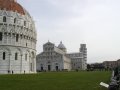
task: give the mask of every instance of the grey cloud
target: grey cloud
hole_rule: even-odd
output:
[[[58,44],[62,39],[65,44],[69,52],[73,52],[78,51],[80,42],[81,43],[85,43],[87,44],[88,52],[88,62],[94,62],[98,61],[101,62],[105,60],[114,60],[120,58],[120,54],[119,56],[120,50],[120,44],[119,40],[120,36],[119,37],[120,31],[120,16],[120,11],[119,13],[120,7],[120,0],[28,0],[23,0],[25,1],[17,0],[28,10],[35,20],[36,26],[38,33],[38,39],[37,48],[38,52],[42,52],[42,44],[48,41],[48,39],[53,42],[57,44]],[[30,3],[28,4],[25,3]]]

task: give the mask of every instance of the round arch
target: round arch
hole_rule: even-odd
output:
[[[11,56],[11,51],[8,47],[2,46],[1,48],[0,46],[0,50],[7,51],[8,51]]]

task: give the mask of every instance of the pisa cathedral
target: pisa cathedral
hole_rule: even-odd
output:
[[[29,13],[15,0],[0,0],[0,74],[9,74],[16,73],[20,74],[25,73],[36,73],[36,69],[37,67],[37,71],[51,71],[74,70],[78,69],[81,70],[85,70],[87,67],[87,63],[86,65],[87,59],[87,49],[85,44],[81,44],[80,51],[75,53],[67,53],[67,51],[65,47],[62,43],[62,41],[58,46],[58,47],[53,44],[54,43],[48,42],[43,45],[43,52],[37,55],[37,63],[36,60],[36,44],[37,38],[36,40],[37,33],[36,35],[35,25],[33,20]]]
[[[36,61],[37,63],[36,62],[37,66],[36,64],[37,67],[37,71],[59,71],[68,70],[66,71],[75,70],[86,70],[87,68],[87,51],[86,44],[81,44],[79,51],[80,52],[72,53],[67,53],[67,52],[66,48],[62,42],[59,42],[61,43],[57,46],[55,46],[55,44],[48,41],[47,43],[43,45],[43,53],[42,51],[39,55],[38,53]]]
[[[35,73],[36,71],[36,32],[34,22],[32,18],[28,12],[15,0],[0,0],[0,74],[15,73]]]

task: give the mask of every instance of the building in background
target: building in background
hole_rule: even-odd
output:
[[[104,68],[109,69],[113,69],[117,67],[117,61],[104,61],[103,64]]]
[[[0,74],[15,73],[35,73],[36,71],[36,32],[34,22],[32,18],[28,12],[15,0],[0,0]]]
[[[81,44],[79,51],[79,52],[67,54],[67,56],[71,59],[72,63],[72,69],[75,70],[77,69],[82,70],[86,70],[87,68],[87,51],[86,44]]]
[[[105,61],[103,62],[103,66],[107,69],[113,69],[117,67],[120,67],[120,59],[119,59],[115,61]]]
[[[49,42],[47,42],[47,43],[43,45],[43,52],[37,55],[36,66],[37,64],[37,71],[56,71],[60,70],[58,71],[66,70],[70,71],[71,70],[85,70],[87,67],[87,51],[86,44],[81,44],[80,52],[74,53],[72,53],[68,54],[67,51],[66,47],[61,43],[63,42],[60,42],[60,43],[57,48],[53,43]]]

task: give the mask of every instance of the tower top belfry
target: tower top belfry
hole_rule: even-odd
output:
[[[81,44],[80,47],[80,52],[84,53],[83,54],[84,59],[87,61],[87,51],[86,44]]]

